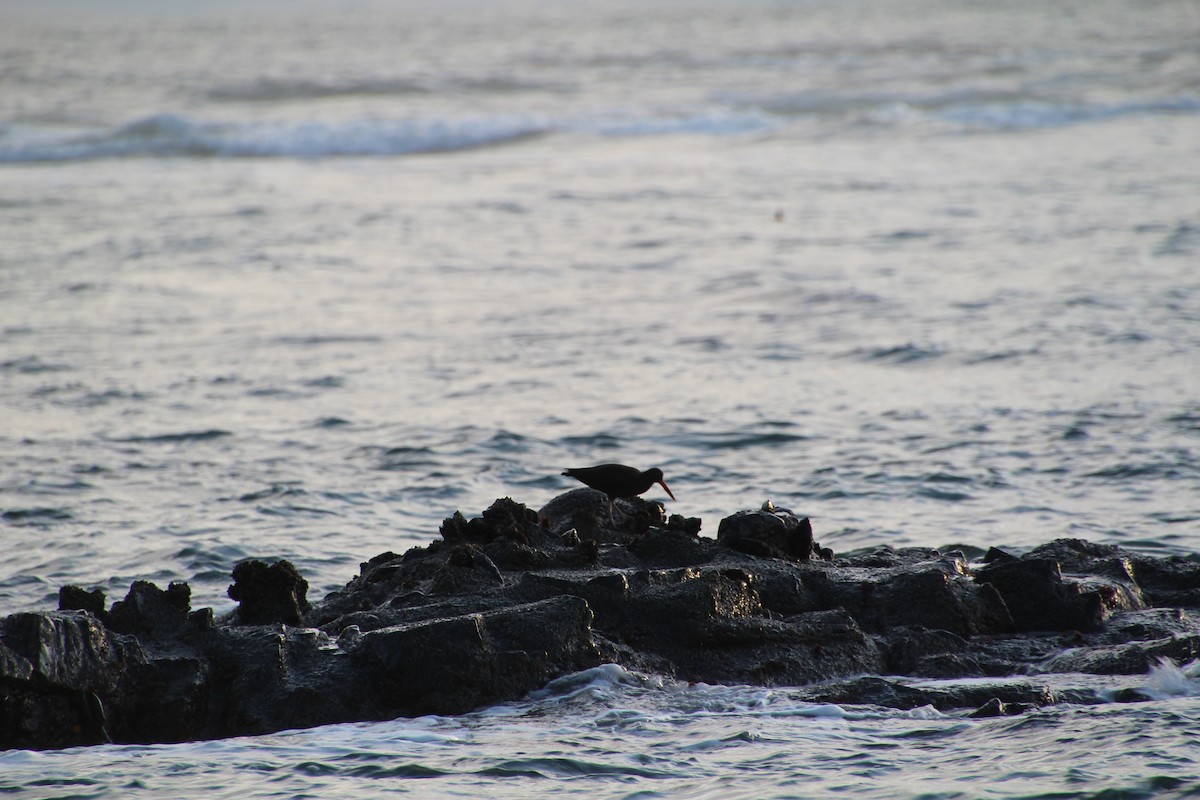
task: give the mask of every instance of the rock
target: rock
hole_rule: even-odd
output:
[[[1183,636],[1200,629],[1200,619],[1194,614],[1180,608],[1153,608],[1113,614],[1105,623],[1106,641],[1110,643],[1120,643],[1134,641],[1143,641]]]
[[[798,561],[821,557],[818,546],[814,543],[811,524],[808,518],[798,519],[790,512],[783,510],[741,511],[722,520],[719,527],[717,541],[727,547],[747,554]]]
[[[1019,560],[1016,556],[998,548],[990,547],[985,553],[981,559],[984,563],[991,564],[1009,563]]]
[[[472,546],[456,546],[449,551],[448,557],[435,577],[430,587],[431,594],[453,595],[484,591],[490,588],[502,586],[504,582],[503,576],[496,564],[479,548]]]
[[[1102,598],[1097,592],[1081,592],[1078,585],[1065,582],[1058,563],[1050,559],[1033,557],[989,566],[978,571],[974,579],[979,583],[992,586],[1003,599],[1018,630],[1027,631],[1070,630],[1093,631],[1102,630],[1105,610]]]
[[[762,569],[750,573],[765,609],[781,617],[789,617],[799,614],[829,608],[829,581],[824,570],[811,570],[803,572],[792,569]]]
[[[458,713],[523,694],[561,674],[598,665],[600,654],[591,636],[591,611],[582,599],[568,596],[486,613],[465,615],[379,629],[362,635],[353,650],[355,662],[369,665],[363,671],[378,676],[379,710],[386,716]]]
[[[439,531],[446,543],[452,545],[484,545],[502,539],[529,545],[547,537],[548,533],[539,527],[538,518],[534,512],[509,498],[497,499],[479,518],[468,520],[459,512],[444,521]]]
[[[137,641],[109,632],[91,612],[63,611],[46,613],[19,613],[0,620],[0,748],[55,748],[112,741],[117,731],[111,730],[105,707],[107,698],[127,697],[136,691],[138,667],[147,661]]]
[[[948,631],[964,637],[986,634],[1003,634],[1013,631],[1013,621],[1004,603],[993,587],[979,584],[969,576],[965,560],[943,558],[937,551],[908,551],[901,553],[885,549],[845,560],[845,569],[827,571],[821,590],[827,604],[845,607],[867,631],[882,632],[901,626],[917,626]]]
[[[811,688],[801,693],[805,699],[814,702],[847,705],[853,704],[874,705],[903,710],[909,710],[926,706],[949,706],[950,702],[947,695],[938,691],[911,687],[902,682],[873,676],[865,676],[848,681]]]
[[[163,633],[172,631],[186,623],[190,609],[190,587],[185,583],[172,582],[166,591],[159,589],[155,584],[144,581],[135,581],[125,599],[115,603],[104,621],[110,630],[128,634]]]
[[[1200,657],[1200,632],[1184,636],[1173,636],[1162,639],[1117,645],[1069,649],[1049,659],[1046,668],[1054,672],[1078,672],[1092,674],[1117,674],[1138,675],[1146,673],[1164,658],[1168,658],[1177,663],[1187,663]]]
[[[557,496],[535,514],[549,533],[558,537],[573,529],[581,540],[593,540],[599,543],[627,543],[652,527],[665,528],[670,524],[661,504],[639,498],[623,498],[616,501],[614,512],[610,517],[607,494],[589,488],[578,488]],[[696,520],[692,525],[698,531],[700,522]]]
[[[772,505],[723,519],[716,539],[700,536],[700,520],[664,516],[659,504],[623,501],[616,525],[609,518],[606,498],[584,488],[557,497],[536,513],[505,497],[474,519],[456,513],[442,523],[440,539],[400,554],[388,551],[366,561],[347,585],[310,606],[304,577],[289,562],[236,564],[229,595],[240,602],[236,611],[218,621],[210,608],[191,610],[188,584],[172,583],[164,590],[140,580],[106,612],[101,591],[64,586],[57,612],[17,614],[0,621],[0,747],[47,748],[106,742],[167,742],[262,733],[290,728],[427,713],[448,714],[515,699],[563,675],[608,661],[693,681],[787,685],[810,701],[936,709],[977,716],[1014,714],[1055,702],[1102,702],[1094,691],[1057,691],[1015,676],[1052,671],[1140,675],[1166,657],[1181,663],[1200,656],[1200,566],[1190,559],[1158,559],[1079,540],[1053,541],[1019,557],[992,549],[979,567],[964,556],[983,550],[874,547],[835,558],[814,543],[810,523]]]
[[[1008,711],[1026,710],[1062,702],[1095,704],[1103,701],[1096,693],[1085,691],[1056,694],[1043,685],[1021,682],[1010,682],[946,684],[935,687],[910,683],[902,680],[865,676],[834,684],[802,688],[798,693],[802,697],[813,702],[845,704],[868,704],[903,710],[908,710],[928,706],[943,711],[966,709]]]
[[[1178,556],[1160,558],[1129,554],[1128,559],[1132,573],[1147,599],[1148,604],[1155,606],[1195,607],[1200,606],[1200,563],[1195,555],[1189,558]]]
[[[710,547],[711,541],[703,542],[686,528],[685,524],[676,527],[658,528],[650,527],[641,535],[631,540],[626,547],[627,551],[634,556],[639,564],[659,568],[668,568],[702,564],[711,561],[715,554],[715,548]]]
[[[106,595],[101,589],[86,590],[81,587],[73,585],[69,585],[59,588],[59,610],[64,611],[78,610],[87,611],[97,618],[103,619],[106,612],[105,607]]]
[[[234,567],[233,574],[234,584],[228,588],[229,598],[239,601],[239,606],[235,613],[241,625],[258,625],[279,622],[296,625],[301,623],[302,616],[310,609],[306,597],[308,585],[299,572],[289,561],[283,560],[268,566],[265,562],[251,560],[241,563]]]
[[[746,576],[731,576],[724,571],[689,568],[677,570],[642,570],[628,577],[627,590],[608,577],[602,584],[577,585],[526,578],[527,590],[544,595],[563,591],[585,597],[595,612],[595,630],[607,640],[618,642],[670,665],[669,674],[692,681],[774,684],[806,682],[878,668],[880,660],[876,644],[865,636],[849,616],[837,611],[832,618],[813,617],[779,621],[765,616],[756,590]]]
[[[1113,698],[1115,702],[1122,703],[1128,703],[1149,702],[1155,699],[1153,696],[1142,690],[1135,687],[1126,687],[1116,692]]]
[[[945,630],[931,630],[917,626],[911,629],[893,631],[885,653],[886,667],[890,673],[900,675],[946,678],[980,673],[978,663],[964,664],[958,668],[947,667],[947,659],[962,658],[969,646],[965,638]]]

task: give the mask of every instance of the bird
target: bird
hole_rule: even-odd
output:
[[[610,520],[615,524],[613,513],[614,502],[618,498],[631,499],[646,492],[656,483],[662,486],[672,500],[677,500],[665,482],[662,470],[658,468],[653,468],[643,471],[622,464],[604,464],[591,467],[566,469],[562,474],[576,479],[588,486],[607,495],[609,502]]]

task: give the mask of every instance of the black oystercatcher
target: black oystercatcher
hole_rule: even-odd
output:
[[[663,472],[657,468],[641,471],[633,467],[619,464],[602,464],[595,467],[567,469],[561,474],[577,479],[589,487],[606,494],[609,500],[610,520],[614,522],[613,507],[615,499],[620,498],[631,499],[647,491],[655,483],[661,484],[672,500],[676,499],[665,482]]]

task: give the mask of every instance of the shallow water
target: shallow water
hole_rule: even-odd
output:
[[[317,597],[347,581],[369,556],[428,542],[455,509],[472,516],[506,494],[536,509],[572,484],[561,469],[609,461],[661,467],[678,499],[668,511],[702,518],[709,537],[722,517],[768,499],[812,518],[817,540],[837,551],[882,544],[1027,547],[1067,535],[1163,553],[1197,553],[1200,518],[1200,216],[1200,15],[1191,3],[954,3],[908,0],[898,3],[459,3],[435,13],[412,4],[162,11],[123,1],[101,16],[65,2],[7,5],[0,31],[0,419],[0,613],[55,606],[59,585],[102,586],[117,600],[135,579],[190,582],[194,605],[228,609],[229,569],[242,558],[292,559]],[[1099,731],[1109,718],[1133,732],[1159,707],[1047,712]],[[218,772],[210,780],[238,794],[247,772]],[[995,782],[996,794],[1041,792],[1016,779]],[[970,723],[979,740],[997,741],[1001,723]],[[927,780],[907,761],[896,780]],[[113,749],[139,761],[157,749]],[[1080,797],[1100,789],[1083,774]]]
[[[408,796],[523,798],[533,796],[631,798],[792,798],[847,795],[881,798],[1092,797],[1200,796],[1200,688],[1195,675],[1168,668],[1148,680],[1171,687],[1157,701],[1129,706],[1052,707],[1013,718],[969,719],[923,707],[905,712],[804,703],[783,690],[681,684],[637,675],[609,665],[562,679],[524,701],[454,718],[429,717],[383,723],[341,725],[242,739],[164,746],[106,746],[50,753],[0,752],[0,789],[19,799],[57,792],[76,798],[213,795],[230,798]]]

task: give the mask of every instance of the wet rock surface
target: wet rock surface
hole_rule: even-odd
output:
[[[234,566],[229,594],[240,606],[220,619],[208,608],[192,610],[188,585],[135,582],[126,597],[107,608],[103,592],[72,586],[61,589],[59,611],[14,614],[0,621],[0,748],[52,748],[107,742],[165,742],[263,733],[289,728],[432,713],[453,714],[521,696],[558,676],[606,662],[692,681],[792,686],[814,702],[936,708],[983,716],[1013,715],[1048,704],[1101,702],[1093,690],[1051,691],[1049,674],[1142,675],[1164,657],[1182,663],[1200,656],[1200,562],[1184,558],[1157,558],[1079,540],[1057,540],[1020,556],[993,549],[974,563],[962,551],[883,547],[836,556],[814,540],[810,521],[769,505],[723,519],[716,539],[700,536],[700,520],[666,515],[657,503],[621,500],[610,518],[606,496],[586,488],[562,494],[537,512],[505,497],[471,520],[456,512],[429,546],[372,557],[342,589],[310,604],[305,580],[291,563],[247,561]],[[1146,699],[1131,688],[1122,698]]]

